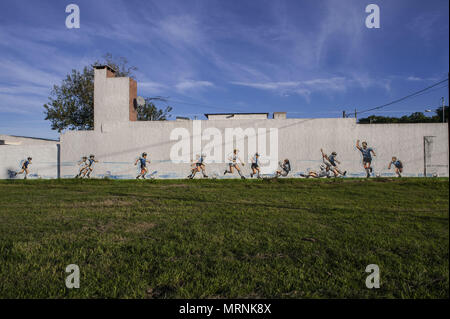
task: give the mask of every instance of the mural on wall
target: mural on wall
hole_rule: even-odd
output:
[[[260,178],[260,167],[259,165],[260,157],[259,153],[255,153],[251,160],[251,171],[250,176],[252,179],[254,175],[257,175],[257,178]]]
[[[196,173],[201,171],[203,176],[203,178],[208,178],[208,176],[206,173],[206,165],[205,161],[206,155],[202,153],[202,154],[196,156],[197,159],[191,165],[191,171],[190,175],[187,176],[188,179],[192,179],[195,177]]]
[[[83,178],[86,176],[88,165],[88,160],[87,156],[83,156],[81,160],[78,163],[79,167],[79,171],[75,178]]]
[[[375,152],[374,152],[373,148],[369,147],[368,146],[367,142],[362,142],[362,148],[359,144],[360,140],[357,140],[356,144],[356,148],[361,152],[362,156],[362,163],[364,168],[366,172],[366,177],[369,178],[371,173],[373,173],[373,167],[371,167],[372,159],[372,155],[376,156]]]
[[[364,173],[357,173],[348,174],[340,168],[341,162],[337,159],[338,153],[333,151],[328,155],[320,148],[322,160],[307,160],[295,161],[295,166],[299,168],[309,166],[307,162],[316,164],[318,169],[307,168],[294,172],[290,159],[284,159],[276,170],[262,174],[260,169],[261,155],[257,152],[249,159],[250,167],[246,170],[245,163],[240,157],[238,148],[227,156],[226,170],[222,173],[213,170],[210,177],[206,174],[207,157],[205,153],[196,154],[194,161],[190,165],[190,174],[186,178],[191,179],[195,178],[197,173],[201,173],[202,178],[220,179],[238,177],[233,173],[237,172],[239,177],[244,180],[247,176],[261,178],[285,177],[302,178],[361,177],[404,177],[404,163],[397,156],[393,156],[386,166],[382,165],[379,171],[375,171],[373,164],[375,153],[373,148],[368,146],[369,143],[356,140],[356,149],[360,152]],[[66,175],[62,178],[89,178],[93,177],[98,178],[121,179],[153,179],[157,178],[164,179],[178,179],[186,177],[174,172],[166,171],[159,175],[157,170],[150,173],[148,164],[177,164],[170,160],[162,160],[150,161],[147,153],[143,152],[132,162],[103,161],[94,155],[84,156],[77,162],[64,162],[60,165],[67,167],[72,167],[77,171],[76,175]],[[447,168],[447,166],[433,164],[433,136],[424,136],[424,174],[409,174],[405,176],[438,176],[436,168]],[[20,170],[8,168],[7,173],[8,178],[17,178],[23,174],[24,178],[42,178],[38,174],[31,171],[32,157],[28,156],[19,163]],[[114,170],[100,171],[94,174],[95,163],[114,165]],[[128,173],[133,165],[138,167],[138,173],[135,177]],[[355,161],[361,161],[356,158]]]
[[[20,162],[20,171],[16,171],[8,170],[8,174],[10,177],[11,178],[15,178],[19,175],[24,174],[24,175],[23,179],[27,179],[29,175],[32,162],[32,157],[28,156],[30,157],[28,157]],[[36,177],[38,176],[36,175],[35,175]]]
[[[139,166],[140,170],[139,173],[136,177],[136,179],[138,179],[142,177],[142,179],[146,179],[146,177],[145,177],[148,172],[147,163],[151,164],[149,159],[147,159],[147,153],[145,152],[143,153],[142,153],[140,157],[137,159],[136,160],[134,164],[136,167],[139,162]]]
[[[227,155],[228,162],[227,167],[224,172],[223,175],[224,175],[228,174],[226,173],[233,174],[234,168],[237,171],[241,178],[241,179],[245,179],[245,176],[242,174],[241,169],[239,163],[243,166],[245,166],[245,164],[242,160],[238,155],[239,151],[238,149],[234,149],[232,154]]]
[[[333,172],[335,178],[336,177],[341,176],[345,176],[347,172],[347,171],[342,172],[338,166],[338,163],[340,166],[341,162],[337,160],[337,152],[333,151],[330,155],[325,154],[323,150],[324,149],[320,149],[322,155],[322,159],[327,171],[329,171]]]
[[[286,178],[291,170],[291,165],[289,159],[285,159],[283,162],[279,162],[279,168],[275,173],[276,177],[280,177],[281,176]]]
[[[273,153],[265,157],[258,152],[254,152],[252,157],[248,157],[249,168],[239,154],[239,149],[235,149],[225,157],[226,171],[220,171],[220,163],[214,163],[208,164],[208,157],[200,145],[200,151],[189,164],[189,179],[198,178],[205,178],[220,179],[237,177],[242,179],[255,177],[260,178],[287,177],[295,178],[366,177],[382,177],[444,176],[448,166],[444,164],[435,164],[442,160],[442,153],[435,154],[440,148],[435,147],[436,136],[423,136],[423,173],[405,173],[405,162],[396,155],[391,156],[387,163],[375,167],[374,162],[379,155],[384,159],[388,155],[379,150],[375,153],[374,149],[365,141],[356,140],[356,148],[359,152],[360,157],[353,156],[353,163],[362,163],[363,172],[342,170],[341,165],[351,165],[349,159],[342,163],[335,150],[328,154],[321,148],[321,159],[304,159],[292,161],[288,159],[283,160],[276,169],[268,170],[266,164],[275,157]],[[56,178],[56,175],[40,176],[37,171],[32,170],[33,165],[40,165],[44,167],[64,167],[73,169],[73,175],[64,175],[63,178],[90,178],[129,179],[181,179],[187,176],[172,170],[181,165],[186,165],[170,158],[151,160],[145,151],[132,161],[123,161],[105,160],[98,158],[93,154],[89,156],[82,156],[78,162],[53,162],[33,161],[32,156],[28,156],[17,164],[18,170],[10,165],[4,166],[6,178],[14,179],[23,176],[24,179],[33,178]],[[249,139],[242,138],[247,142],[242,144],[245,150],[258,149],[258,145],[249,148]],[[50,147],[48,158],[57,154]],[[206,165],[213,165],[209,175],[207,173]],[[406,160],[407,164],[416,159],[409,156]],[[278,146],[270,145],[270,149],[278,149]],[[137,167],[137,175],[133,175],[134,167]],[[101,164],[100,168],[95,167],[97,163]],[[168,143],[179,143],[179,141],[172,141]],[[149,165],[153,165],[151,174]],[[421,151],[419,146],[415,153]],[[271,139],[272,143],[277,140]]]
[[[403,172],[403,165],[401,161],[395,156],[393,156],[391,161],[388,166],[388,169],[390,169],[393,164],[395,172],[398,177],[401,177],[401,173]]]

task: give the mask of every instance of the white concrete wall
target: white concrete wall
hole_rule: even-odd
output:
[[[222,160],[207,165],[207,170],[210,175],[214,172],[221,177],[226,166],[226,149],[231,150],[233,145],[225,145],[224,139],[227,128],[258,129],[267,128],[266,145],[269,154],[280,160],[290,158],[294,176],[309,169],[317,169],[321,162],[320,147],[328,154],[336,150],[342,168],[347,170],[349,176],[364,176],[360,153],[355,146],[356,140],[367,141],[377,154],[373,162],[375,172],[385,176],[393,175],[393,170],[386,169],[390,159],[395,154],[404,164],[404,176],[422,176],[424,167],[423,136],[436,136],[433,143],[432,166],[427,172],[435,172],[442,176],[448,176],[448,135],[447,124],[356,124],[354,119],[289,119],[279,120],[275,119],[257,120],[246,120],[167,121],[155,122],[126,122],[106,125],[107,130],[83,131],[70,131],[61,135],[61,144],[62,177],[72,177],[79,171],[76,162],[84,155],[95,154],[100,162],[96,166],[92,176],[102,177],[106,175],[115,178],[135,178],[138,168],[132,164],[141,152],[147,152],[152,162],[149,167],[150,172],[157,171],[158,178],[185,178],[189,173],[190,163],[173,163],[170,157],[171,149],[178,141],[169,139],[175,129],[184,129],[190,134],[189,145],[189,157],[194,160],[196,154],[204,150],[209,141],[207,135],[200,140],[206,129],[217,129],[222,136],[221,146]],[[252,138],[245,137],[245,146],[239,147],[241,158],[248,163],[253,148],[258,148],[259,138],[248,145]],[[271,154],[269,146],[269,128],[278,130],[278,152]],[[249,175],[249,164],[244,170]],[[200,123],[201,133],[198,127]]]
[[[6,145],[0,146],[0,179],[7,179],[11,177],[10,172],[16,172],[20,171],[22,162],[27,158],[31,156],[33,160],[31,165],[29,167],[29,172],[28,179],[43,178],[58,178],[58,147],[56,144],[50,145],[43,145],[29,145],[21,146]],[[23,174],[16,177],[20,179],[24,177]]]
[[[101,129],[104,123],[114,123],[129,122],[129,95],[130,79],[127,77],[107,77],[107,68],[102,69],[95,69],[94,102],[94,125],[95,129]]]
[[[374,164],[383,175],[389,172],[386,167],[392,156],[396,156],[401,159],[404,165],[404,170],[406,175],[417,176],[422,176],[424,169],[424,136],[434,136],[433,143],[431,150],[431,162],[427,163],[427,175],[437,174],[440,176],[448,176],[448,128],[447,123],[443,124],[427,124],[422,123],[418,124],[386,124],[356,125],[357,129],[357,134],[362,140],[366,140],[373,146],[376,153]]]

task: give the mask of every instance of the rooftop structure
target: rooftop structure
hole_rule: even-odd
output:
[[[269,115],[269,113],[216,113],[210,114],[212,113],[208,113],[203,115],[209,120],[214,120],[235,119],[239,119],[237,120],[244,119],[268,119]]]

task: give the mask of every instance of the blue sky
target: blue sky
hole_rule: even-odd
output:
[[[174,109],[173,116],[203,117],[204,113],[227,112],[262,112],[287,111],[289,117],[341,117],[343,110],[365,109],[394,100],[446,78],[449,67],[449,1],[376,0],[272,1],[259,0],[119,1],[17,1],[0,2],[0,134],[58,138],[58,133],[50,129],[50,123],[44,120],[43,105],[47,101],[52,85],[59,83],[72,68],[80,69],[98,59],[108,52],[117,57],[123,56],[137,68],[138,94],[144,96],[168,96]],[[447,97],[447,88],[441,85],[420,96],[385,108],[375,114],[397,116],[438,107],[441,96]],[[371,3],[378,4],[381,12],[381,29],[365,28],[365,7]],[[65,6],[73,2],[81,8],[81,29],[67,29]]]

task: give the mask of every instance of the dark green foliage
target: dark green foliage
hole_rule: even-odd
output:
[[[166,120],[170,117],[169,113],[173,110],[171,106],[166,105],[165,109],[159,109],[155,106],[154,101],[168,102],[165,98],[159,97],[153,98],[145,98],[145,105],[141,106],[138,106],[137,110],[138,114],[138,120],[143,121],[157,121]]]
[[[372,115],[366,118],[359,119],[358,123],[363,124],[373,124],[396,123],[442,123],[442,107],[435,110],[436,115],[430,117],[426,116],[421,112],[415,112],[408,116],[407,115],[400,117],[392,117],[378,116]],[[448,121],[448,114],[449,108],[447,105],[445,108],[445,117],[447,123]]]

